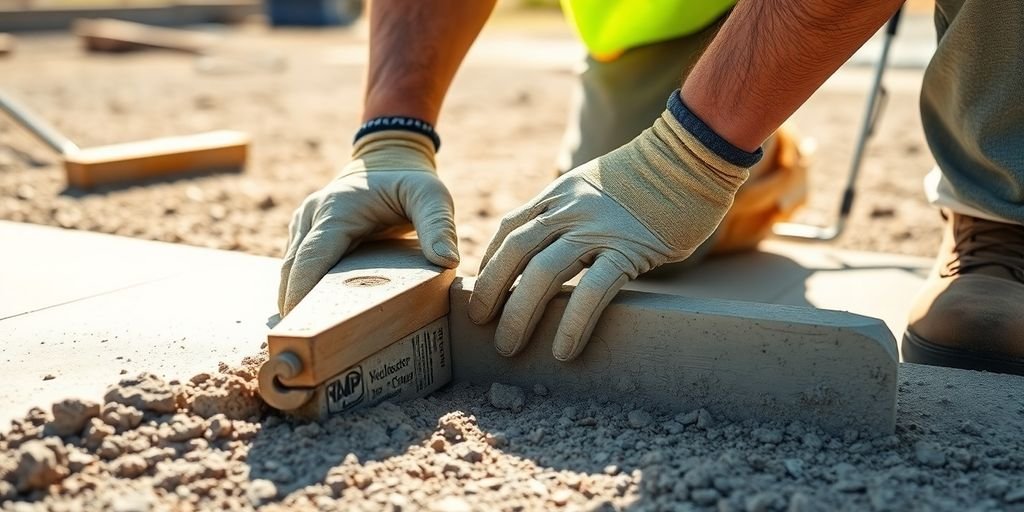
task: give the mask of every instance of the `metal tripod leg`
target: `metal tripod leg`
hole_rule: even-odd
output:
[[[854,151],[837,218],[833,224],[825,226],[795,223],[779,223],[772,227],[775,236],[812,241],[830,241],[835,239],[843,232],[852,207],[855,195],[855,184],[861,168],[865,149],[868,141],[874,133],[877,124],[887,102],[887,92],[882,84],[882,77],[887,66],[889,53],[899,23],[902,10],[902,5],[888,22],[884,36],[881,55],[876,63],[872,86],[870,90],[861,130]]]

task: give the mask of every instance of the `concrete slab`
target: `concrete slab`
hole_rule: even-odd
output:
[[[4,247],[0,260],[0,320],[170,278],[188,272],[222,266],[250,265],[257,261],[269,267],[274,260],[234,252],[224,251],[35,225],[0,221],[0,247]]]
[[[45,405],[68,396],[99,398],[120,372],[132,374],[147,370],[173,380],[215,369],[220,361],[236,363],[243,357],[255,353],[266,339],[267,324],[276,311],[277,260],[243,254],[4,222],[0,224],[0,247],[6,248],[0,259],[0,304],[5,313],[0,322],[0,373],[6,377],[0,393],[0,426],[34,406]]]

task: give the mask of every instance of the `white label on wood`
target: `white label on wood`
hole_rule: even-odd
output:
[[[451,347],[448,323],[448,316],[443,316],[331,378],[321,388],[317,398],[321,412],[330,415],[375,405],[388,400],[401,401],[423,396],[446,384],[451,379]]]

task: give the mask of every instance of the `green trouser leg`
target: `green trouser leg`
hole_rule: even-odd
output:
[[[944,181],[943,186],[929,186],[929,193],[935,203],[969,215],[975,211],[995,220],[1024,224],[1024,0],[937,0],[935,20],[939,39],[938,48],[925,73],[921,97],[922,122],[928,143],[942,174],[934,182]]]
[[[680,86],[683,76],[691,69],[719,29],[724,18],[699,33],[679,38],[630,49],[614,60],[604,63],[587,56],[584,71],[580,74],[577,88],[574,92],[567,128],[558,162],[559,172],[563,173],[611,151],[630,141],[653,124],[665,109],[668,95]]]

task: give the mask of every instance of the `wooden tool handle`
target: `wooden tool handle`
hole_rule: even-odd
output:
[[[160,48],[194,54],[200,54],[219,40],[216,36],[196,31],[167,28],[107,18],[78,20],[74,23],[73,31],[82,41],[87,50],[103,52],[118,52],[144,48]]]

